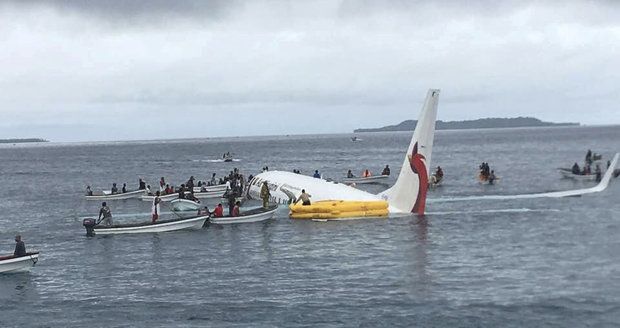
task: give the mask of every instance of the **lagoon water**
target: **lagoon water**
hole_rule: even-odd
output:
[[[14,233],[21,233],[29,249],[41,250],[41,260],[30,273],[0,275],[0,327],[185,327],[230,326],[246,327],[347,326],[517,327],[616,326],[620,324],[620,179],[615,179],[604,193],[574,198],[428,203],[426,216],[332,222],[293,221],[287,218],[287,208],[281,208],[275,221],[228,226],[209,226],[199,231],[86,238],[80,217],[97,214],[99,203],[83,201],[83,190],[88,183],[95,189],[108,189],[113,181],[136,189],[139,176],[154,186],[162,175],[177,186],[191,175],[203,180],[212,173],[224,174],[236,167],[246,174],[256,174],[266,164],[271,169],[311,171],[319,169],[324,177],[341,178],[349,168],[359,172],[366,167],[377,173],[388,163],[396,176],[401,164],[411,133],[359,134],[363,142],[350,142],[351,135],[331,135],[72,144],[0,145],[0,253],[12,253]],[[588,148],[609,158],[620,149],[620,126],[451,131],[437,131],[431,164],[444,167],[446,183],[429,193],[431,199],[490,194],[515,194],[579,188],[592,184],[561,179],[555,168],[581,163]],[[133,200],[110,202],[116,222],[148,218],[150,203]],[[496,186],[480,185],[476,179],[479,162],[487,161],[501,178]],[[228,150],[241,160],[230,164],[212,161]],[[386,186],[369,186],[370,191],[379,192]]]

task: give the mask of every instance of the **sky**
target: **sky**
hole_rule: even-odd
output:
[[[346,133],[361,127],[378,127],[416,118],[429,88],[441,88],[438,120],[460,120],[493,117],[531,116],[554,122],[578,122],[589,125],[620,123],[620,1],[449,1],[383,0],[275,1],[53,0],[0,0],[0,138],[40,137],[54,141],[128,140],[323,133]]]

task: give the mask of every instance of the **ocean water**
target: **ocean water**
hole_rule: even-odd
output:
[[[300,170],[308,175],[318,168],[324,177],[341,178],[349,168],[358,173],[367,167],[376,174],[388,163],[396,177],[411,135],[404,133],[359,134],[363,142],[350,142],[351,135],[331,135],[72,144],[0,145],[0,253],[12,253],[14,234],[21,233],[29,249],[41,250],[41,259],[31,273],[0,275],[0,327],[198,327],[213,326],[264,327],[333,326],[446,327],[619,326],[620,318],[620,180],[616,178],[604,193],[563,199],[534,199],[429,203],[426,216],[332,222],[290,221],[286,208],[281,208],[276,219],[262,223],[207,227],[199,231],[86,238],[80,218],[97,214],[100,203],[83,200],[83,188],[108,189],[113,181],[136,189],[139,176],[154,186],[162,175],[176,186],[193,174],[198,179],[228,173],[234,166],[247,174],[257,174],[265,164],[271,169]],[[445,184],[429,192],[430,200],[473,195],[530,193],[578,188],[593,184],[562,179],[554,169],[582,161],[588,148],[609,158],[620,149],[620,126],[493,130],[437,131],[431,165],[441,165],[445,172]],[[137,200],[110,202],[116,222],[147,219],[151,204]],[[477,166],[486,160],[501,178],[496,186],[482,185],[476,181]],[[240,161],[220,164],[213,161],[229,150]],[[388,186],[375,185],[363,187],[377,193]]]

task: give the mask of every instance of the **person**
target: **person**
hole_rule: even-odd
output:
[[[152,208],[152,223],[156,223],[157,219],[158,221],[160,210],[160,205],[161,201],[160,196],[160,191],[156,191],[155,197],[153,201]]]
[[[264,181],[262,186],[261,189],[260,196],[263,201],[263,208],[268,208],[269,203],[270,193],[269,187],[266,181]]]
[[[170,194],[174,192],[174,191],[170,185],[168,184],[167,183],[164,190],[164,194]]]
[[[234,205],[233,210],[231,216],[234,217],[238,217],[240,214],[240,205],[241,205],[240,201],[236,201],[235,206]]]
[[[86,195],[89,196],[93,196],[93,193],[90,186],[87,186],[86,191]]]
[[[304,206],[308,206],[312,204],[311,203],[310,199],[311,195],[307,193],[306,193],[305,189],[302,189],[302,193],[299,197],[295,202],[296,205],[301,199],[303,207]]]
[[[151,191],[151,189],[150,185],[147,185],[145,189],[144,190],[146,191],[147,195],[153,195]]]
[[[347,174],[347,178],[354,178],[354,175],[353,175],[351,170],[348,170]]]
[[[186,186],[187,186],[188,191],[193,191],[194,185],[194,178],[192,175],[187,182]]]
[[[185,199],[185,184],[181,184],[181,185],[178,192],[178,198],[181,199]]]
[[[390,171],[389,165],[386,165],[382,172],[382,175],[387,176],[389,176],[391,173],[391,169]]]
[[[488,178],[489,184],[491,184],[492,185],[496,179],[496,177],[494,173],[494,170],[491,170]]]
[[[571,172],[576,175],[579,175],[581,171],[579,165],[575,162],[571,169]]]
[[[601,168],[599,164],[596,164],[595,170],[596,180],[598,182],[602,181],[601,180],[602,172]]]
[[[228,203],[229,211],[229,215],[232,216],[233,211],[236,201],[236,196],[234,191],[229,191],[225,193],[225,195]]]
[[[116,183],[113,183],[111,190],[112,195],[113,194],[117,194],[118,193],[118,189]]]
[[[365,170],[364,171],[362,175],[365,178],[370,177],[372,176],[371,172],[367,169]]]
[[[109,226],[113,225],[113,221],[111,211],[109,207],[107,206],[106,202],[103,202],[99,212],[98,223],[102,221],[103,221],[104,225]]]
[[[164,177],[161,177],[159,184],[160,184],[160,192],[164,192],[165,188],[166,186],[167,188],[167,183],[166,185]]]
[[[219,203],[214,210],[212,214],[216,217],[223,217],[223,207],[221,203]]]
[[[437,181],[437,182],[441,181],[441,178],[442,180],[444,174],[442,169],[439,165],[436,170],[435,174]]]
[[[145,190],[146,188],[146,184],[140,177],[139,179],[139,188],[137,189],[141,190]]]
[[[26,251],[25,244],[21,239],[21,235],[16,235],[15,237],[15,241],[16,243],[14,253],[14,257],[19,257],[24,256],[26,255]]]
[[[122,193],[126,193],[127,191],[126,187],[126,183],[123,183],[122,189]]]
[[[213,173],[211,178],[210,183],[212,185],[217,185],[216,173]]]
[[[592,162],[592,153],[590,149],[588,149],[585,159],[586,164],[591,164]]]
[[[321,176],[318,170],[315,170],[315,172],[313,176],[315,178],[321,179]]]

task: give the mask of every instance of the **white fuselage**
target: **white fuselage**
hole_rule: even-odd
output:
[[[270,192],[270,202],[281,204],[288,204],[291,198],[297,198],[302,194],[302,189],[311,195],[311,201],[336,200],[365,201],[382,200],[381,196],[372,194],[338,182],[330,182],[325,180],[294,173],[281,171],[270,171],[259,174],[252,179],[249,185],[248,196],[253,199],[260,199],[260,192],[264,181],[267,181]]]

